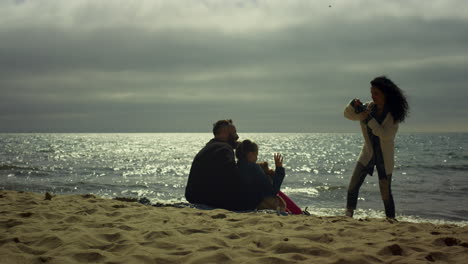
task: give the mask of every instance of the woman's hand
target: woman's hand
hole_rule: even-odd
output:
[[[372,111],[368,106],[367,110],[359,114],[360,116],[360,120],[367,124],[370,119],[372,119],[372,114],[371,116]]]
[[[361,103],[360,99],[356,98],[354,99],[353,99],[352,103],[353,107],[359,107],[357,106],[362,105],[362,101]]]
[[[365,111],[360,113],[359,112],[360,120],[363,121],[365,120],[368,119],[370,112],[371,111]]]
[[[359,116],[360,114],[360,120],[363,121],[368,120],[372,111],[375,106],[376,105],[372,102],[370,102],[370,103],[366,105],[365,111],[360,113]]]
[[[283,158],[281,154],[277,153],[275,153],[274,156],[275,166],[278,167],[282,167],[283,165]]]
[[[370,112],[368,110],[370,109],[363,105],[363,103],[358,99],[356,98],[352,100],[351,105],[354,109],[356,114],[358,115],[360,121],[363,121],[367,119]]]

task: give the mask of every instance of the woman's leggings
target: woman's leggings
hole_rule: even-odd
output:
[[[395,218],[395,207],[392,193],[391,188],[391,184],[392,174],[386,175],[384,166],[376,166],[379,178],[379,184],[381,196],[384,204],[386,216],[389,218]],[[365,166],[358,162],[355,168],[349,185],[347,199],[347,209],[356,210],[357,202],[359,194],[359,190],[363,183],[367,175],[367,171]]]

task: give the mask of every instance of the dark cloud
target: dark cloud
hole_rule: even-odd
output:
[[[304,19],[267,29],[223,31],[215,27],[169,27],[155,28],[134,24],[106,24],[106,26],[86,27],[90,20],[96,22],[101,14],[82,9],[75,13],[75,23],[84,23],[84,27],[55,24],[28,23],[0,27],[1,44],[0,49],[0,132],[16,131],[139,132],[205,132],[214,120],[230,117],[243,124],[246,131],[285,132],[332,132],[355,131],[355,127],[342,118],[342,107],[353,97],[369,98],[369,80],[378,75],[386,74],[397,82],[409,95],[413,115],[405,125],[410,131],[440,129],[437,122],[443,122],[446,130],[463,129],[468,131],[468,127],[458,125],[460,118],[468,111],[462,99],[467,97],[468,37],[465,33],[468,21],[456,16],[427,19],[416,16],[391,17],[387,16],[354,19],[344,16],[317,22],[316,18]],[[107,10],[105,16],[111,16],[113,10]]]

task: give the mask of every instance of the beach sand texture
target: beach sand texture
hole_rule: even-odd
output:
[[[184,263],[360,263],[468,263],[468,226],[440,225],[425,223],[391,222],[384,219],[352,219],[344,217],[288,216],[260,213],[236,213],[223,210],[202,210],[189,208],[153,207],[131,202],[125,202],[101,198],[90,195],[57,195],[46,201],[44,194],[10,191],[0,191],[0,263]]]

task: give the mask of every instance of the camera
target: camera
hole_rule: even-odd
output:
[[[359,100],[360,99],[353,99],[350,103],[350,104],[354,109],[356,114],[357,113],[361,113],[366,111],[367,109],[367,105],[362,104]]]

